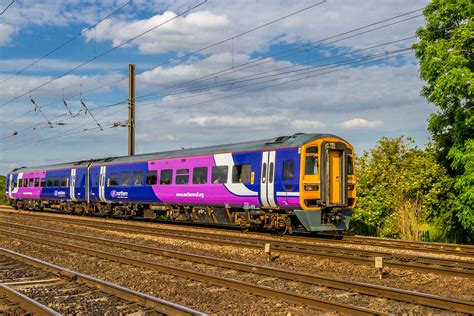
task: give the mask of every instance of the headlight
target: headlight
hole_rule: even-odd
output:
[[[305,185],[304,187],[305,191],[317,191],[319,190],[319,186],[317,185]]]

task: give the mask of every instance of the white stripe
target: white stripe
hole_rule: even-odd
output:
[[[8,194],[11,200],[12,198],[13,200],[12,189],[12,182],[13,176],[14,175],[10,174],[9,179],[9,185]]]
[[[231,153],[226,153],[224,154],[215,154],[214,159],[216,166],[228,166],[228,173],[227,182],[225,186],[230,192],[238,196],[258,196],[258,192],[253,191],[248,188],[245,184],[241,183],[232,183],[232,172],[234,164],[233,158]]]
[[[265,174],[263,174],[264,163],[265,164],[269,163],[268,162],[268,152],[263,151],[265,152],[262,152],[261,175],[260,188],[260,198],[263,206],[267,207],[269,206],[267,198],[267,194],[268,168],[268,164]],[[265,184],[263,181],[264,177],[265,179]]]
[[[277,192],[276,195],[279,196],[286,196],[290,197],[291,196],[295,197],[300,196],[300,193],[298,192]]]
[[[269,155],[268,173],[268,177],[267,182],[271,178],[272,178],[272,182],[268,182],[268,190],[267,194],[269,203],[271,207],[276,207],[277,205],[275,201],[274,192],[275,173],[276,165],[275,160],[276,162],[276,153],[275,151],[271,151],[270,150]],[[270,166],[273,162],[273,170],[270,170]],[[269,173],[272,172],[272,174]]]

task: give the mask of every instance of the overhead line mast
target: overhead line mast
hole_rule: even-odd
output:
[[[131,156],[135,155],[135,70],[136,64],[129,64],[129,87],[128,92],[129,96],[128,101],[129,109],[128,132],[128,155]]]

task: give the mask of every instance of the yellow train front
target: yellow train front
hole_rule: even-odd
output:
[[[294,210],[296,216],[305,229],[312,232],[333,231],[339,231],[348,229],[349,224],[356,201],[356,179],[354,171],[354,149],[349,143],[338,137],[332,135],[328,135],[309,142],[300,147],[300,186],[299,190],[300,210]]]

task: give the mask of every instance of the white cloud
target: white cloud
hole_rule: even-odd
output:
[[[340,124],[340,127],[347,129],[364,128],[370,128],[370,129],[379,127],[383,126],[383,122],[380,120],[372,120],[372,121],[364,119],[359,118],[355,118],[344,122]]]
[[[0,24],[0,45],[4,45],[9,43],[12,37],[15,33],[16,32],[15,27],[9,24],[1,23]]]

